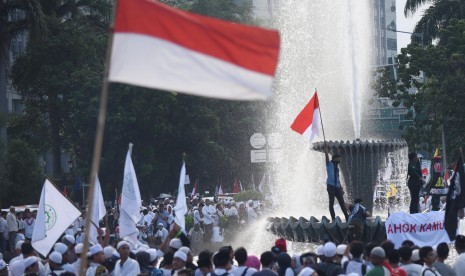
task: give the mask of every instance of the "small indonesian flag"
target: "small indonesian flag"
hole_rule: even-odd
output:
[[[291,129],[301,134],[310,139],[311,143],[317,137],[319,136],[319,103],[318,98],[316,90],[309,102],[304,108],[298,115],[292,124]]]
[[[198,180],[196,180],[194,187],[191,193],[191,197],[193,197],[197,194],[195,193],[198,193],[197,189],[199,188],[197,188]]]
[[[120,0],[117,7],[109,75],[109,81],[126,83],[146,87],[172,91],[201,96],[226,99],[247,100],[266,99],[272,95],[273,78],[277,66],[280,42],[279,33],[275,31],[228,22],[182,11],[172,8],[157,1],[147,0]]]

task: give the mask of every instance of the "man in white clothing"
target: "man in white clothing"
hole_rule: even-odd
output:
[[[212,241],[211,240],[213,232],[213,223],[214,221],[213,216],[214,216],[216,212],[216,208],[210,204],[210,200],[206,198],[205,202],[205,206],[202,209],[202,213],[204,217],[203,222],[204,220],[205,230],[204,241],[208,243]]]
[[[115,267],[113,275],[115,276],[138,275],[140,274],[140,268],[138,262],[134,260],[129,257],[130,251],[130,247],[128,242],[126,241],[120,241],[117,246],[117,250],[120,255],[120,260],[117,261]]]
[[[168,231],[165,227],[164,229],[163,223],[159,223],[157,227],[157,231],[154,236],[155,240],[157,244],[161,244],[166,238],[167,237],[169,232]]]
[[[29,242],[32,238],[32,235],[35,224],[35,220],[32,216],[30,210],[29,208],[25,209],[25,217],[23,221],[24,227],[24,232],[25,238],[29,240]]]
[[[407,246],[401,246],[398,251],[399,256],[402,264],[400,267],[406,271],[408,275],[421,275],[422,268],[423,267],[419,265],[412,262],[411,257],[412,259],[412,251],[411,247]]]
[[[253,205],[253,201],[251,200],[248,201],[247,213],[248,217],[248,221],[250,225],[254,224],[256,221],[258,216],[254,210]]]
[[[104,273],[109,273],[104,265],[105,263],[105,258],[104,251],[101,245],[100,244],[96,244],[90,248],[90,258],[91,258],[90,262],[89,267],[86,272],[86,276],[89,276],[100,275]]]
[[[19,228],[18,222],[16,216],[14,207],[10,207],[10,211],[7,215],[6,219],[7,223],[8,239],[9,240],[10,252],[14,253],[15,249],[15,242],[16,234]]]
[[[421,260],[425,263],[424,264],[422,271],[422,276],[440,276],[440,275],[437,270],[433,267],[433,263],[435,262],[437,258],[436,254],[431,246],[425,246],[421,248],[419,252]]]

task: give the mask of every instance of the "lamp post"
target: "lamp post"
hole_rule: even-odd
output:
[[[399,33],[410,34],[413,36],[420,37],[421,41],[421,47],[423,48],[424,46],[423,33],[421,33],[409,32],[396,30],[395,27],[390,26],[392,25],[388,25],[386,29],[390,31]]]

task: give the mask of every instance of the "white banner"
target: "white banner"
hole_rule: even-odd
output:
[[[32,236],[32,245],[36,251],[45,256],[47,255],[56,242],[64,232],[81,214],[80,210],[75,207],[48,179],[46,179],[41,194],[37,216]]]
[[[444,220],[445,212],[443,211],[433,211],[426,213],[410,214],[402,212],[391,214],[385,223],[386,229],[387,239],[391,240],[395,245],[396,249],[400,247],[402,242],[406,240],[410,240],[420,247],[428,245],[433,246],[442,242],[451,243],[445,230]]]

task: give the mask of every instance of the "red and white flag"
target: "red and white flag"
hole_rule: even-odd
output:
[[[195,193],[198,193],[197,188],[198,190],[197,183],[198,185],[198,180],[196,180],[194,187],[191,193],[191,197],[193,197],[197,194]]]
[[[239,184],[237,178],[236,176],[233,188],[233,193],[239,193],[240,191]]]
[[[315,138],[319,136],[319,103],[318,98],[316,90],[314,94],[308,103],[304,108],[298,115],[292,124],[291,129],[297,132],[310,139],[311,142],[313,142]]]
[[[120,0],[118,3],[115,21],[109,77],[110,81],[126,83],[146,87],[172,91],[201,96],[226,99],[245,100],[265,99],[271,96],[273,77],[277,66],[280,42],[279,33],[276,31],[238,24],[182,11],[152,0]]]

